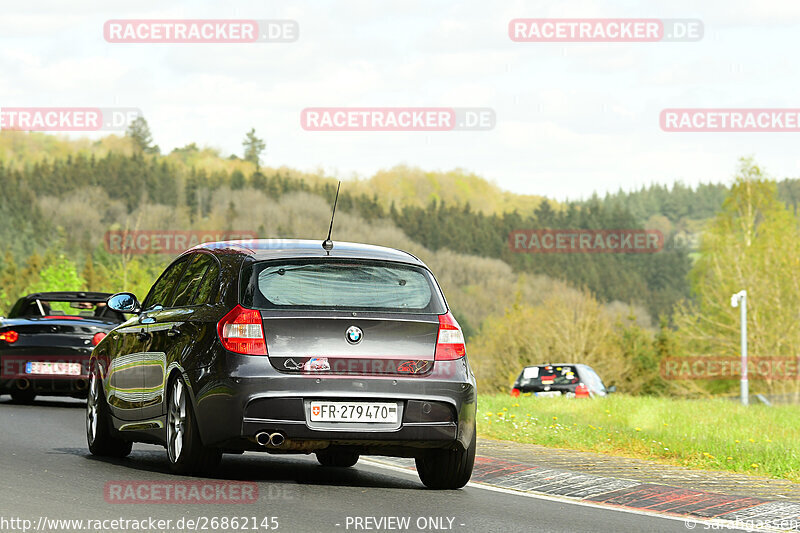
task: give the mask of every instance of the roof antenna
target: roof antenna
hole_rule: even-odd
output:
[[[333,207],[329,231],[327,238],[322,244],[323,249],[325,250],[328,256],[333,248],[333,243],[331,239],[331,235],[334,219],[336,206],[338,199],[339,189],[341,185],[341,181],[339,181],[337,187],[335,199]]]

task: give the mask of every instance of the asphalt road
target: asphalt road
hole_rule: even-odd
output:
[[[458,491],[427,491],[413,472],[408,474],[363,461],[351,469],[328,469],[318,466],[313,456],[280,456],[252,453],[224,457],[218,479],[256,482],[259,500],[249,504],[126,504],[106,502],[106,483],[135,480],[156,482],[194,480],[169,474],[164,449],[154,446],[136,444],[130,457],[122,460],[96,459],[87,452],[84,430],[84,402],[70,399],[41,398],[32,406],[14,405],[7,396],[0,397],[0,531],[22,531],[23,522],[11,520],[29,520],[32,529],[42,524],[40,531],[75,531],[77,526],[46,527],[47,520],[62,519],[104,520],[121,519],[160,519],[173,521],[164,531],[179,532],[191,529],[177,524],[178,519],[201,519],[209,531],[235,531],[234,527],[212,527],[211,517],[248,517],[248,527],[252,527],[251,518],[257,517],[258,531],[269,531],[261,525],[273,527],[276,522],[262,519],[276,517],[279,531],[294,532],[403,531],[510,532],[552,531],[559,532],[687,531],[683,521],[498,492],[470,486]],[[389,517],[408,517],[409,528],[401,530],[396,522],[376,522]],[[120,531],[127,530],[107,521],[105,528]]]

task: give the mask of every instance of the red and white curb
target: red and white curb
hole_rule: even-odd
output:
[[[800,504],[687,489],[652,483],[573,472],[479,456],[476,460],[470,486],[493,489],[583,503],[594,506],[609,507],[636,513],[656,515],[685,521],[688,529],[693,529],[692,523],[696,520],[698,524],[715,524],[722,528],[735,528],[768,531],[800,531]],[[367,459],[372,463],[407,473],[414,471],[413,460],[396,458],[381,457]]]

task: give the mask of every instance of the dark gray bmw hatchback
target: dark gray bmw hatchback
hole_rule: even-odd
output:
[[[475,458],[476,383],[468,362],[462,334],[431,271],[418,259],[407,252],[376,246],[338,242],[328,251],[317,241],[293,240],[222,241],[200,245],[182,254],[162,274],[141,304],[132,293],[118,293],[109,299],[109,308],[135,316],[110,332],[93,350],[86,421],[88,445],[92,454],[122,457],[130,453],[134,440],[165,445],[172,470],[179,473],[202,473],[217,466],[223,453],[266,451],[274,453],[314,453],[323,467],[352,467],[362,454],[414,457],[422,483],[431,488],[460,488],[469,481]]]

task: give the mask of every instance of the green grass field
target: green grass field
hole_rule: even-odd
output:
[[[729,400],[690,400],[629,396],[614,394],[605,398],[587,399],[512,397],[508,395],[479,395],[477,424],[479,434],[491,438],[647,459],[694,468],[743,472],[800,482],[800,406],[773,406],[753,405],[746,407]]]

